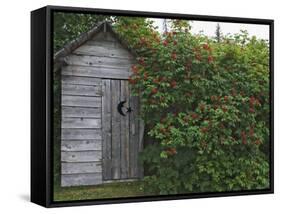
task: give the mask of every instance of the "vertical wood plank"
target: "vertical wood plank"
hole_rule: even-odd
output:
[[[138,97],[132,96],[130,96],[130,105],[133,111],[130,114],[130,171],[130,177],[133,178],[137,178],[138,176],[138,161],[139,141],[139,130],[138,111]]]
[[[111,143],[112,143],[111,138],[111,131],[112,133],[111,124],[112,126],[111,117],[111,85],[110,80],[102,80],[102,89],[103,93],[102,100],[102,139],[103,167],[103,179],[106,180],[110,180],[112,177],[112,170]]]
[[[139,146],[138,146],[139,148],[138,152],[140,153],[143,149],[144,137],[143,139],[144,133],[144,121],[140,119],[139,122]],[[144,169],[143,165],[139,160],[138,165],[138,176],[139,178],[143,178],[144,174]],[[140,101],[138,107],[139,111],[138,111],[140,114]]]
[[[125,179],[128,178],[129,166],[129,114],[131,113],[126,113],[126,116],[121,116],[121,145],[120,143],[121,149],[121,178]],[[128,81],[124,80],[121,80],[121,93],[120,95],[121,101],[127,100],[127,103],[125,103],[126,107],[129,107],[129,92]]]
[[[111,114],[112,112],[112,178],[115,179],[120,179],[120,168],[121,170],[120,163],[121,163],[120,158],[120,138],[121,126],[120,122],[121,116],[117,111],[117,106],[120,101],[120,80],[111,80],[111,85],[112,103],[111,110],[112,108]]]

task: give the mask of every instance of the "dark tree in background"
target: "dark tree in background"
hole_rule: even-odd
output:
[[[58,12],[54,14],[54,52],[56,52],[60,49],[66,44],[77,37],[80,34],[89,30],[100,22],[105,20],[109,20],[111,18],[108,16],[89,14],[85,14],[65,13]]]
[[[215,38],[218,43],[221,42],[222,38],[222,34],[220,24],[219,26],[219,22],[216,27],[215,36]]]

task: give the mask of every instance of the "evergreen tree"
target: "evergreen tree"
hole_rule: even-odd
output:
[[[215,38],[218,43],[221,42],[222,38],[222,34],[220,24],[219,26],[219,22],[216,27],[215,36]]]

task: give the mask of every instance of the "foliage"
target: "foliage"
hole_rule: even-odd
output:
[[[151,21],[147,19],[139,17],[125,17],[119,16],[121,17],[115,17],[114,20],[114,29],[117,31],[120,36],[124,38],[127,43],[128,47],[132,49],[137,52],[138,55],[143,56],[149,56],[149,53],[152,48],[153,42],[155,40],[160,41],[160,35],[157,30],[156,32],[156,27],[153,26],[153,21]]]
[[[203,35],[191,35],[189,23],[185,21],[173,20],[170,31],[161,35],[153,29],[150,22],[144,19],[127,18],[116,24],[116,29],[138,54],[138,62],[132,68],[133,74],[129,80],[135,94],[141,98],[141,115],[149,130],[148,134],[155,143],[146,147],[142,155],[142,160],[147,167],[145,180],[146,184],[145,189],[165,194],[187,192],[229,191],[255,189],[263,189],[269,187],[269,94],[269,51],[267,42],[254,37],[250,38],[245,31],[233,36],[222,37],[219,43]]]
[[[68,13],[62,12],[55,12],[54,15],[54,48],[54,52],[58,51],[60,49],[66,44],[74,39],[76,39],[79,34],[86,32],[96,25],[98,23],[107,19],[109,19],[109,17],[101,15],[85,14]]]
[[[133,74],[129,80],[134,93],[141,98],[141,116],[145,123],[148,135],[154,143],[147,146],[142,153],[142,161],[146,167],[144,191],[153,193],[168,194],[195,192],[230,191],[253,189],[263,189],[269,187],[269,74],[269,51],[267,42],[254,37],[250,38],[245,31],[240,34],[224,37],[220,35],[220,42],[201,35],[194,35],[190,33],[190,26],[188,21],[171,20],[171,28],[165,34],[160,34],[148,19],[132,17],[114,17],[96,16],[87,14],[55,13],[54,24],[54,51],[58,50],[65,44],[75,38],[81,33],[88,30],[99,21],[107,19],[113,21],[115,29],[138,55],[137,62],[132,68]],[[59,127],[59,103],[55,108],[55,119]],[[56,162],[59,163],[59,143],[55,149],[57,156]],[[70,193],[65,189],[58,189],[57,194]],[[59,172],[58,163],[55,167],[55,172]],[[55,92],[60,90],[55,86]]]

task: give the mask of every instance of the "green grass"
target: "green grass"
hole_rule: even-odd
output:
[[[135,182],[118,182],[106,184],[91,186],[68,187],[61,187],[57,185],[55,185],[54,192],[54,201],[67,201],[75,200],[98,199],[115,198],[126,197],[133,197],[142,196],[146,195],[143,190],[142,186],[142,182],[138,181],[133,181]]]

